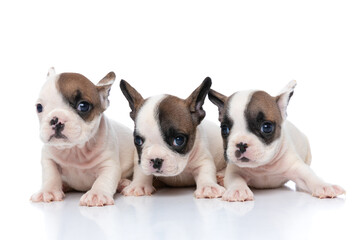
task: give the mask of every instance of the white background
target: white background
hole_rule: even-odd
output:
[[[252,89],[264,89],[274,96],[292,79],[298,80],[298,84],[288,109],[288,118],[307,134],[312,145],[314,171],[325,180],[342,185],[347,191],[346,199],[327,200],[307,199],[311,204],[310,213],[319,207],[322,212],[305,216],[321,220],[301,219],[299,211],[291,211],[293,221],[279,221],[283,224],[269,233],[268,238],[287,239],[291,236],[300,239],[330,237],[357,238],[353,217],[359,215],[359,151],[360,121],[359,106],[360,56],[360,4],[356,1],[165,1],[1,1],[0,6],[0,44],[1,118],[0,122],[1,144],[0,193],[1,239],[12,234],[12,238],[62,238],[57,232],[68,231],[60,223],[46,222],[46,215],[62,213],[50,211],[64,205],[55,204],[39,205],[29,203],[29,197],[40,188],[41,177],[40,156],[41,143],[38,136],[38,124],[35,109],[35,102],[40,89],[45,80],[48,68],[54,66],[57,72],[80,72],[95,83],[112,70],[118,75],[110,96],[111,105],[106,114],[132,128],[133,124],[129,116],[129,107],[118,86],[120,79],[126,79],[145,97],[162,93],[168,93],[185,98],[208,76],[212,77],[214,89],[227,95],[239,90]],[[253,217],[254,224],[241,237],[260,237],[261,229],[266,229],[261,215],[257,217],[249,213],[242,216],[231,215],[229,222],[241,221],[247,223],[247,217]],[[200,218],[200,227],[214,224],[214,228],[204,228],[200,229],[208,238],[226,235],[230,238],[236,237],[237,231],[226,228],[216,228],[218,222],[202,222],[205,218]],[[275,208],[289,193],[285,190],[272,193],[277,197],[253,211],[261,213]],[[145,228],[137,220],[122,231],[110,236],[116,239],[128,236]],[[145,232],[149,238],[165,238],[180,236],[179,231],[154,232]],[[204,106],[208,120],[217,122],[217,108],[207,100]],[[74,211],[80,211],[76,204],[80,195],[69,195],[62,204],[74,201]],[[301,204],[305,195],[292,192],[292,197],[287,199]],[[194,204],[190,190],[183,190],[188,203],[183,204]],[[159,208],[166,212],[173,207],[173,201],[166,202]],[[260,191],[257,202],[266,201],[261,195],[271,195],[272,191]],[[162,192],[151,197],[151,202],[168,195]],[[242,211],[242,205],[232,205],[230,211]],[[65,222],[72,219],[71,210],[66,210]],[[125,201],[122,196],[116,195],[117,206]],[[226,210],[220,210],[212,216],[215,220]],[[208,216],[200,202],[196,201],[204,216]],[[94,214],[101,219],[105,213],[101,210]],[[169,196],[185,197],[169,190]],[[304,229],[311,229],[311,234],[303,236]],[[274,211],[276,221],[284,217]],[[298,205],[286,205],[289,210],[296,209]],[[148,222],[154,224],[157,219],[149,217]],[[118,212],[124,218],[131,217],[122,212]],[[66,237],[82,238],[69,233]],[[188,219],[190,227],[192,218],[190,213]],[[293,236],[286,229],[294,230]],[[218,236],[210,231],[217,231]]]

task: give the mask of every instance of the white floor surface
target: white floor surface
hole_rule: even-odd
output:
[[[254,190],[255,201],[240,203],[225,202],[218,199],[194,199],[192,188],[167,188],[158,190],[153,196],[143,197],[125,197],[119,194],[115,195],[115,206],[91,208],[78,206],[81,193],[68,193],[63,202],[47,203],[26,203],[14,217],[13,222],[0,232],[0,239],[9,239],[6,234],[11,234],[14,239],[66,239],[205,239],[302,239],[360,239],[358,233],[360,226],[357,217],[359,213],[358,204],[350,198],[318,199],[304,193],[294,191],[293,186],[289,185],[279,189],[267,190]],[[17,224],[25,227],[17,229]],[[12,211],[9,207],[4,211]]]

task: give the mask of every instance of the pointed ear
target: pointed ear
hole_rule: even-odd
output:
[[[129,83],[124,80],[121,80],[120,84],[120,88],[127,100],[128,100],[130,108],[131,108],[130,116],[135,122],[136,114],[137,112],[142,104],[143,104],[144,100],[140,93],[137,92]]]
[[[55,71],[54,67],[52,67],[48,69],[47,78],[49,78],[54,75],[56,74]]]
[[[115,81],[116,76],[114,72],[109,72],[104,78],[97,83],[96,87],[99,93],[100,98],[102,107],[105,111],[109,105],[109,101],[108,98],[110,93],[111,87]]]
[[[289,102],[294,92],[294,88],[296,87],[297,83],[295,80],[290,81],[287,85],[280,93],[276,98],[276,101],[281,113],[283,120],[285,120],[287,116],[287,114],[286,110]]]
[[[202,107],[204,103],[206,96],[208,93],[210,89],[212,82],[210,78],[211,77],[207,77],[197,89],[193,91],[191,95],[185,100],[189,107],[193,120],[199,124],[202,121],[206,114]]]
[[[208,97],[210,101],[218,107],[219,115],[219,119],[220,123],[222,120],[222,116],[224,112],[224,106],[226,101],[228,97],[225,96],[220,93],[215,91],[216,90],[210,89],[209,94],[208,92]]]

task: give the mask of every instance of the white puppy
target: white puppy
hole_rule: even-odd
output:
[[[137,148],[138,156],[138,160],[135,165],[133,181],[130,185],[123,190],[123,195],[149,195],[155,190],[153,186],[153,175],[157,177],[160,181],[170,186],[191,186],[196,183],[197,188],[194,195],[198,198],[212,198],[221,197],[225,189],[216,183],[216,171],[225,168],[225,161],[223,156],[222,141],[221,136],[215,124],[202,121],[205,116],[205,112],[202,107],[207,94],[211,86],[211,78],[206,78],[200,86],[185,100],[169,95],[161,95],[148,98],[144,100],[140,94],[124,80],[121,81],[120,88],[127,99],[132,111],[130,115],[135,124],[134,135],[134,141]]]
[[[126,127],[108,119],[103,113],[109,104],[108,97],[110,89],[115,79],[115,75],[112,71],[104,77],[96,86],[84,76],[76,73],[66,73],[56,74],[52,67],[48,74],[48,78],[41,91],[36,107],[40,123],[40,137],[44,143],[41,162],[43,171],[41,191],[32,196],[31,201],[40,202],[61,201],[64,196],[64,191],[72,190],[87,191],[80,199],[80,205],[93,206],[114,205],[113,196],[117,189],[121,187],[121,182],[126,183],[126,180],[120,180],[132,176],[133,160],[136,156],[133,144],[131,130]]]
[[[297,82],[292,80],[277,97],[273,97],[263,91],[247,91],[237,92],[227,97],[213,90],[209,91],[209,98],[218,108],[224,147],[224,154],[228,164],[225,174],[224,182],[227,189],[222,200],[233,201],[240,201],[253,200],[253,194],[248,186],[259,188],[275,188],[281,186],[289,180],[294,181],[300,189],[320,198],[333,197],[346,193],[341,187],[323,182],[310,168],[311,156],[310,147],[307,138],[292,124],[286,120],[286,109]]]

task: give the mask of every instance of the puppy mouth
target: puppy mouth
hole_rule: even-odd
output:
[[[56,133],[52,135],[51,135],[48,141],[49,143],[53,138],[57,139],[61,139],[68,140],[68,139],[64,134],[60,133]]]
[[[155,170],[157,171],[153,172],[153,175],[158,176],[163,176],[164,174],[162,170]]]
[[[243,157],[239,159],[241,162],[247,162],[251,161],[251,160],[245,157]]]

